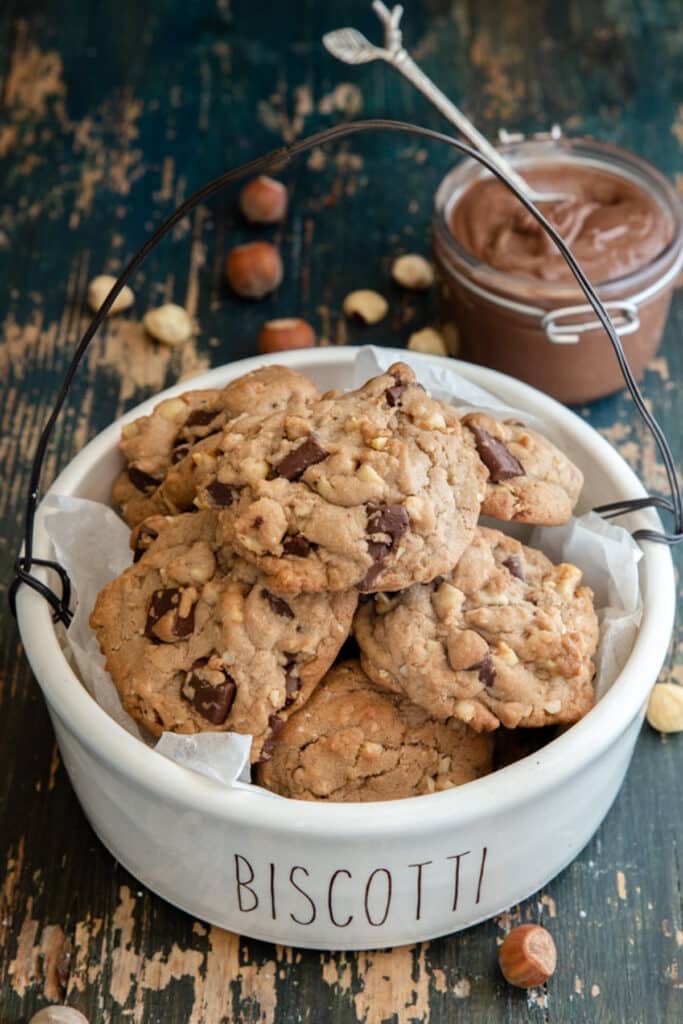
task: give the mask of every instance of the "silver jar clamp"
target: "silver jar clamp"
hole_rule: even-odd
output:
[[[462,288],[503,309],[538,320],[549,341],[558,344],[575,344],[579,342],[581,335],[601,329],[602,325],[596,319],[580,322],[561,323],[565,318],[585,316],[594,312],[590,305],[563,306],[549,311],[537,306],[514,301],[473,282],[449,265],[449,272]],[[625,336],[636,332],[640,327],[639,307],[665,289],[678,275],[683,267],[683,249],[670,268],[653,284],[627,299],[603,302],[604,307],[608,312],[615,330],[619,336]]]

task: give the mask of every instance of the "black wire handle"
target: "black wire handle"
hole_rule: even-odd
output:
[[[385,119],[372,119],[364,121],[351,122],[320,131],[228,171],[209,182],[184,201],[156,230],[127,264],[82,336],[69,365],[51,413],[41,433],[33,460],[25,514],[25,531],[23,549],[15,564],[15,576],[8,596],[12,612],[16,615],[16,593],[23,582],[46,598],[53,610],[53,619],[68,625],[73,617],[69,607],[71,590],[67,573],[58,563],[35,558],[33,554],[34,530],[43,462],[54,425],[64,404],[80,361],[118,295],[147,256],[172,228],[201,202],[224,187],[246,177],[283,167],[296,157],[318,146],[364,132],[391,131],[413,135],[443,143],[478,162],[509,188],[553,240],[609,337],[627,386],[640,415],[654,439],[665,469],[671,495],[670,500],[652,496],[598,507],[594,510],[608,518],[647,507],[657,507],[672,514],[674,522],[673,533],[664,533],[647,529],[634,531],[633,538],[671,545],[683,542],[683,502],[674,459],[664,433],[647,406],[630,369],[623,347],[604,305],[559,233],[522,191],[498,168],[477,150],[450,136],[418,125]],[[49,567],[59,574],[63,588],[60,596],[30,572],[34,566]]]

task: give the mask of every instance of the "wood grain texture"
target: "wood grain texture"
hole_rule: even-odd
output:
[[[338,955],[299,952],[252,942],[194,921],[147,892],[110,857],[87,825],[62,769],[40,693],[23,658],[16,628],[3,601],[0,629],[0,1024],[26,1019],[44,1003],[66,999],[95,1022],[228,1022],[370,1024],[624,1021],[633,1024],[683,1020],[683,863],[682,738],[642,733],[627,781],[606,821],[583,854],[540,894],[496,920],[447,939],[387,952]],[[71,351],[88,319],[83,300],[91,275],[115,271],[181,198],[226,167],[341,118],[387,114],[442,127],[440,120],[410,88],[379,64],[349,70],[331,61],[318,43],[323,32],[346,23],[377,36],[367,0],[272,5],[261,0],[158,0],[149,4],[108,0],[5,0],[0,9],[0,316],[4,322],[0,350],[0,579],[5,590],[17,548],[30,456]],[[176,379],[254,352],[258,325],[272,315],[303,315],[316,324],[324,344],[390,341],[397,345],[435,316],[430,297],[403,297],[388,283],[390,260],[401,251],[427,251],[432,191],[451,160],[447,152],[402,139],[364,137],[311,156],[288,173],[292,215],[278,231],[247,229],[235,214],[234,195],[222,195],[202,208],[153,255],[134,282],[134,314],[112,319],[92,347],[50,451],[45,480],[122,410]],[[552,123],[623,144],[655,162],[683,187],[683,24],[679,0],[427,0],[409,5],[405,40],[427,70],[494,136],[498,126],[535,131]],[[546,988],[526,994],[505,987],[495,965],[497,940],[517,920],[547,922],[558,942],[559,969]],[[259,304],[242,303],[225,293],[221,268],[228,247],[253,235],[278,238],[288,272],[279,293]],[[645,375],[644,389],[680,454],[683,416],[683,302],[676,297],[662,350]],[[625,394],[579,411],[617,447],[652,489],[663,488],[662,470]],[[198,322],[193,342],[174,352],[148,342],[139,324],[145,309],[163,299],[184,303]],[[353,287],[377,287],[392,297],[391,320],[370,330],[348,327],[339,314],[342,297]],[[683,681],[683,644],[679,628],[662,676]]]

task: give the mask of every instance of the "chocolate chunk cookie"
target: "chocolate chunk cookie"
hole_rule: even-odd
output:
[[[318,393],[312,382],[302,374],[283,366],[265,366],[235,380],[222,389],[195,390],[160,402],[150,415],[139,418],[123,428],[120,448],[128,465],[114,484],[113,498],[129,525],[134,526],[150,515],[161,513],[177,514],[186,510],[196,492],[193,479],[195,446],[204,440],[206,444],[198,450],[205,453],[212,437],[218,436],[225,423],[245,413],[266,415],[294,401],[305,401],[316,397]],[[182,491],[180,500],[174,491],[179,485]]]
[[[476,733],[458,721],[439,722],[408,700],[376,688],[355,661],[349,661],[332,669],[319,686],[307,704],[292,716],[275,739],[272,759],[259,767],[257,782],[280,795],[298,799],[343,802],[375,801],[405,798],[447,789],[479,778],[491,770],[493,745],[490,736]]]
[[[277,592],[337,590],[355,586],[362,591],[395,590],[450,569],[473,535],[487,476],[471,435],[451,408],[430,398],[405,364],[394,364],[387,373],[372,379],[356,391],[322,397],[294,413],[291,408],[267,417],[244,417],[225,428],[215,479],[199,494],[198,505],[225,510],[226,534],[242,557],[257,564]]]
[[[501,421],[485,413],[473,413],[464,417],[462,422],[473,435],[479,455],[488,472],[488,480],[481,513],[502,520],[548,525],[557,525],[567,522],[571,516],[583,485],[583,474],[565,455],[546,438],[517,421]]]
[[[334,659],[348,634],[357,601],[356,591],[281,597],[272,592],[265,577],[221,543],[217,513],[203,512],[173,517],[157,517],[146,521],[138,536],[144,538],[140,560],[107,586],[99,596],[90,621],[126,710],[149,732],[233,731],[253,735],[252,760],[268,756],[273,736],[291,712],[305,702]]]
[[[495,729],[499,723],[511,728],[576,722],[594,705],[592,656],[597,646],[598,626],[590,589],[580,585],[581,571],[571,564],[553,565],[543,553],[529,548],[497,531],[481,528],[452,571],[426,585],[416,585],[397,595],[379,594],[359,607],[354,626],[364,669],[376,683],[403,694],[438,718],[458,717],[479,731]]]

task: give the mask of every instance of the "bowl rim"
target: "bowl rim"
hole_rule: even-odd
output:
[[[586,767],[621,737],[636,716],[642,713],[645,701],[667,651],[674,616],[675,590],[672,556],[665,545],[644,545],[640,576],[643,614],[631,654],[615,682],[585,718],[537,752],[468,785],[437,793],[391,801],[347,804],[275,799],[264,791],[230,788],[162,757],[116,723],[88,694],[66,659],[46,602],[27,586],[17,594],[17,619],[26,654],[50,709],[96,761],[129,780],[134,787],[202,813],[280,833],[302,832],[324,838],[340,831],[348,838],[399,833],[404,836],[448,823],[464,825],[529,802]],[[351,346],[310,349],[254,357],[223,365],[152,396],[101,431],[68,463],[44,496],[73,493],[85,472],[117,444],[121,425],[148,412],[160,400],[193,388],[220,386],[232,378],[270,362],[297,367],[351,363],[359,349]],[[454,371],[544,419],[544,414],[578,446],[592,450],[620,491],[614,498],[646,496],[645,489],[627,463],[598,432],[565,406],[526,384],[491,369],[451,359]],[[51,546],[44,528],[42,503],[36,522],[36,555],[50,558]],[[633,514],[631,522],[639,528],[661,529],[660,517],[652,509]],[[410,354],[418,369],[444,357]],[[406,355],[402,350],[388,350],[399,359]],[[260,800],[255,813],[253,799]]]

